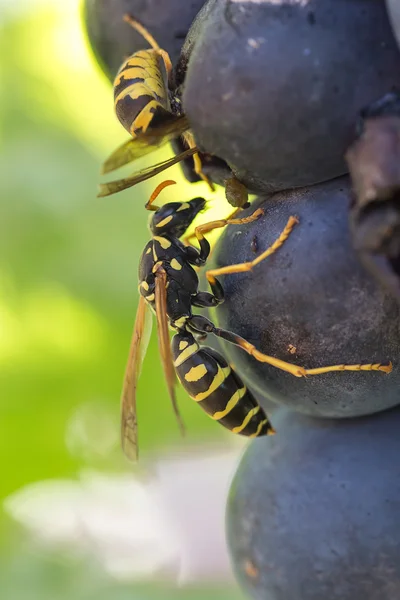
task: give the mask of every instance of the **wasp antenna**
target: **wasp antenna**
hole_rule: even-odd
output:
[[[145,206],[146,209],[149,210],[154,211],[159,210],[157,206],[153,205],[153,203],[159,195],[164,188],[171,185],[176,184],[176,181],[172,180],[165,180],[158,185],[153,192]]]

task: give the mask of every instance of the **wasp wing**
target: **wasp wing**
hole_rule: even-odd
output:
[[[150,339],[152,324],[152,316],[150,312],[147,308],[146,300],[140,295],[139,303],[136,316],[124,379],[121,401],[121,437],[122,447],[126,456],[132,461],[136,461],[138,457],[137,430],[136,403],[136,393],[137,385],[143,361]]]
[[[111,195],[129,188],[162,172],[172,166],[198,152],[196,147],[187,150],[176,156],[137,172],[131,176],[117,180],[112,181],[104,184],[100,184],[97,197],[103,197]]]
[[[124,143],[114,151],[104,163],[102,167],[102,173],[106,174],[154,151],[168,142],[178,137],[190,128],[186,116],[181,116],[149,129],[144,133],[140,134]]]
[[[167,307],[167,287],[166,289],[167,279],[165,270],[161,266],[155,274],[155,300],[159,348],[161,358],[164,372],[170,397],[175,415],[183,435],[185,428],[179,410],[177,403],[175,390],[176,378],[171,349],[168,326]]]

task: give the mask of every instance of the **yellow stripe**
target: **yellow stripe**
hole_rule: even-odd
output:
[[[153,240],[157,241],[163,249],[167,249],[171,246],[171,242],[167,239],[163,237],[155,236],[153,236]]]
[[[140,66],[147,67],[155,62],[155,57],[160,56],[153,50],[150,49],[146,50],[141,50],[137,52],[124,63],[128,66]]]
[[[180,340],[179,346],[179,350],[181,350],[181,351],[185,349],[189,344],[186,340],[182,340],[181,342]]]
[[[142,96],[150,95],[150,93],[147,85],[143,82],[144,83],[138,83],[129,85],[122,90],[116,97],[114,101],[114,105],[128,96],[133,100],[134,100]]]
[[[143,108],[135,118],[132,123],[130,127],[130,132],[132,137],[136,137],[135,130],[140,129],[142,133],[146,132],[146,131],[154,117],[154,114],[150,111],[153,105],[161,106],[156,101],[151,101]]]
[[[173,258],[170,263],[171,268],[178,271],[182,269],[182,265],[179,263],[177,259]]]
[[[136,58],[142,59],[149,62],[153,62],[154,58],[154,56],[159,56],[158,52],[156,50],[148,48],[149,49],[145,49],[139,50],[132,56]]]
[[[163,82],[159,80],[159,78],[152,76],[146,78],[145,83],[149,89],[153,94],[153,96],[155,92],[159,97],[164,99],[166,95],[166,90],[164,86],[163,87]]]
[[[114,105],[129,96],[133,101],[143,96],[151,96],[153,100],[148,99],[148,103],[152,102],[156,103],[156,106],[160,106],[168,110],[168,100],[165,88],[157,83],[153,78],[149,78],[142,82],[130,84],[123,88],[114,100]],[[159,98],[155,97],[156,94]]]
[[[155,299],[155,294],[154,293],[150,294],[151,295],[145,297],[145,300],[149,302],[153,302]]]
[[[178,208],[176,212],[182,211],[187,209],[190,208],[190,204],[188,202],[184,202],[184,204],[183,202],[179,208]]]
[[[246,387],[244,387],[237,390],[232,396],[228,402],[224,410],[217,412],[212,415],[210,415],[213,420],[219,420],[228,415],[231,411],[238,403],[240,399],[244,396],[247,390]]]
[[[121,71],[128,67],[133,66],[136,64],[135,61],[135,55],[132,55],[124,61],[121,65],[117,73],[117,77]]]
[[[137,65],[133,66],[128,65],[130,66],[124,70],[119,72],[116,77],[114,81],[114,87],[120,84],[122,78],[126,79],[140,78],[145,79],[146,73],[142,68],[138,68]]]
[[[257,414],[260,410],[260,406],[257,406],[249,411],[241,425],[230,430],[234,433],[240,433],[247,425],[253,416]]]
[[[182,316],[174,321],[172,325],[179,329],[183,328],[187,321],[189,317],[187,316]]]
[[[149,290],[149,285],[146,281],[142,281],[141,284],[142,288],[147,291]]]
[[[195,343],[185,348],[183,352],[182,351],[174,362],[174,367],[178,367],[197,351],[199,347],[197,343]]]
[[[185,380],[189,382],[196,382],[200,380],[207,373],[207,369],[205,365],[204,364],[200,364],[196,366],[191,368],[184,376]]]
[[[153,266],[152,271],[153,273],[157,273],[157,272],[163,265],[162,261],[157,261]]]
[[[142,78],[146,83],[151,94],[151,89],[159,90],[158,95],[166,99],[167,93],[164,70],[162,70],[162,62],[159,54],[152,50],[146,51],[140,51],[128,59],[120,68],[114,80],[114,88],[120,84],[122,79],[129,80],[129,78]],[[138,82],[134,86],[140,85]]]
[[[117,75],[114,81],[114,88],[121,82],[122,76],[126,80],[135,78],[139,78],[145,80],[149,78],[157,79],[158,85],[163,83],[163,79],[162,74],[158,67],[157,62],[154,66],[154,68],[148,68],[147,65],[138,65],[137,62],[130,62],[126,64],[126,68],[120,70]]]
[[[152,50],[148,51],[139,51],[135,56],[134,60],[130,60],[129,66],[143,66],[148,74],[152,76],[160,76],[164,77],[165,70],[163,61],[158,53]]]
[[[218,371],[208,389],[204,392],[199,393],[195,396],[191,396],[196,402],[200,402],[206,398],[212,393],[223,383],[230,373],[232,369],[228,366],[222,369],[218,364]]]
[[[255,433],[250,435],[250,436],[248,437],[253,438],[257,437],[260,433],[264,425],[266,425],[268,421],[266,418],[265,420],[261,421]]]
[[[157,223],[156,227],[162,227],[168,224],[173,218],[173,216],[171,215],[169,216],[168,216],[158,223]]]

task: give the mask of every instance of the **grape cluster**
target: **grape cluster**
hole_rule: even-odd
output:
[[[298,215],[299,223],[281,249],[251,272],[224,277],[226,301],[211,314],[216,323],[245,337],[263,352],[311,369],[325,364],[394,362],[392,374],[337,372],[301,379],[258,362],[229,344],[223,350],[270,415],[277,434],[251,442],[234,479],[228,503],[227,523],[229,544],[237,579],[252,597],[268,600],[396,600],[400,599],[400,393],[399,309],[400,287],[400,63],[400,10],[398,0],[215,0],[163,0],[157,3],[147,0],[86,0],[86,23],[90,41],[107,75],[112,79],[124,57],[143,47],[141,36],[123,25],[122,16],[126,11],[141,19],[176,64],[183,106],[201,150],[218,158],[204,169],[215,182],[222,183],[228,169],[259,198],[252,204],[264,208],[263,218],[238,229],[228,227],[213,252],[214,266],[250,261],[276,239],[290,215]]]

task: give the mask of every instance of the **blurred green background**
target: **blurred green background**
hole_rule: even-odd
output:
[[[0,155],[0,282],[0,397],[1,499],[7,509],[14,494],[34,482],[66,480],[76,483],[85,468],[103,474],[130,475],[134,469],[124,461],[119,445],[119,397],[137,302],[137,266],[140,253],[148,238],[147,217],[142,204],[163,175],[112,198],[96,199],[101,162],[127,135],[114,117],[111,86],[97,68],[85,40],[78,1],[0,1],[0,78]],[[234,584],[217,585],[207,581],[179,589],[159,578],[124,582],[106,574],[100,562],[68,556],[63,547],[58,551],[35,545],[28,531],[5,511],[0,513],[0,597],[9,600],[85,599],[166,598],[240,597]],[[239,448],[223,430],[205,416],[181,391],[178,396],[188,431],[187,439],[182,442],[167,398],[154,334],[144,365],[139,388],[139,411],[141,466],[135,469],[142,477],[156,456],[162,456],[173,448],[185,457],[186,448],[195,445],[200,456],[203,446]],[[163,200],[171,199],[176,195],[210,195],[203,183],[190,188],[177,168],[167,173],[180,184],[164,191]],[[52,494],[49,490],[48,515],[53,514]],[[150,161],[163,159],[165,152],[152,157]],[[218,210],[228,210],[220,203]]]

